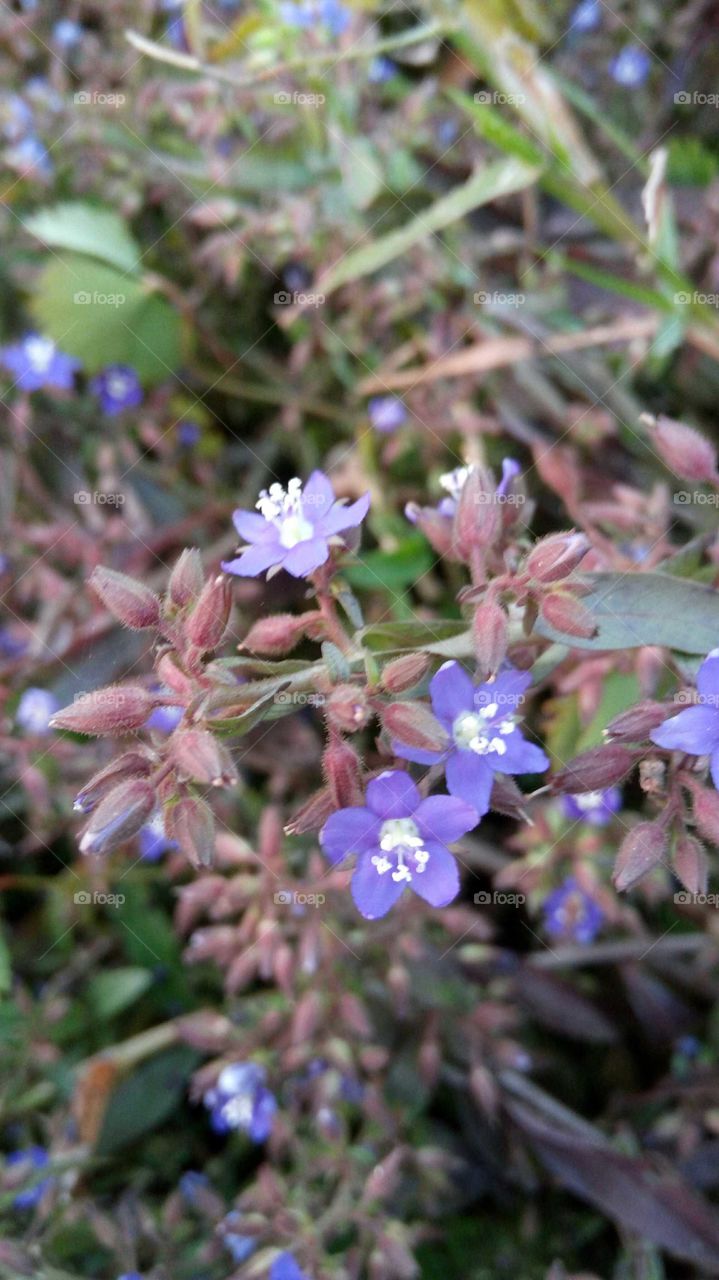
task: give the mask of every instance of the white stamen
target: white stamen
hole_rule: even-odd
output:
[[[581,811],[585,812],[601,806],[603,799],[603,793],[600,791],[585,793],[574,795],[573,798],[577,806]]]
[[[423,841],[416,823],[410,818],[387,819],[381,826],[379,844],[381,854],[372,856],[371,862],[381,876],[394,865],[391,878],[396,882],[411,882],[413,873],[409,866],[413,863],[416,873],[424,872],[431,855],[423,846]]]
[[[280,483],[273,483],[268,490],[262,491],[256,504],[257,508],[265,519],[276,526],[280,534],[280,544],[288,550],[314,536],[314,528],[311,522],[304,517],[301,503],[302,495],[302,481],[295,476],[288,483],[286,491]]]
[[[55,353],[55,344],[51,339],[44,337],[34,337],[27,340],[25,344],[25,352],[34,371],[38,373],[44,373],[49,368]]]
[[[473,469],[472,465],[466,465],[455,469],[451,472],[445,473],[439,477],[439,483],[444,488],[451,498],[457,501],[460,496],[465,483],[470,473]]]

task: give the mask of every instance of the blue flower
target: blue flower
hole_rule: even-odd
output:
[[[602,15],[600,0],[580,0],[571,16],[570,25],[570,31],[589,32],[599,27]]]
[[[142,386],[135,370],[129,366],[118,364],[108,366],[90,382],[90,389],[99,399],[102,410],[109,415],[115,415],[125,410],[139,406],[143,400]]]
[[[510,668],[500,671],[495,679],[475,686],[470,676],[457,660],[444,663],[430,682],[429,690],[434,714],[447,733],[449,743],[443,750],[431,751],[419,749],[397,741],[392,743],[395,754],[405,759],[423,764],[445,764],[448,791],[475,807],[479,818],[487,812],[495,773],[510,774],[536,773],[549,767],[549,761],[543,750],[523,737],[517,726],[517,711],[524,699],[524,692],[531,683],[531,674]]]
[[[609,68],[610,75],[616,82],[624,87],[630,88],[639,87],[647,78],[651,64],[650,56],[644,48],[635,44],[624,46],[611,62]]]
[[[5,152],[5,159],[10,167],[14,169],[23,177],[34,175],[48,178],[53,174],[54,168],[48,150],[37,136],[29,134]]]
[[[56,22],[52,30],[52,37],[56,44],[64,50],[69,50],[81,42],[85,33],[84,29],[81,24],[66,18]]]
[[[184,713],[184,708],[176,706],[160,706],[153,709],[145,723],[145,728],[166,734],[172,733],[179,723]]]
[[[279,7],[280,16],[286,24],[302,29],[306,29],[319,24],[325,26],[330,34],[336,37],[341,36],[350,24],[350,12],[337,0],[284,0]]]
[[[574,821],[584,821],[597,826],[606,825],[620,808],[622,800],[621,792],[618,787],[611,787],[605,790],[565,795],[562,799],[562,807],[566,817]]]
[[[211,1112],[211,1123],[216,1132],[225,1133],[231,1130],[242,1130],[254,1143],[262,1143],[268,1138],[272,1130],[277,1104],[275,1097],[265,1085],[266,1073],[262,1066],[251,1062],[239,1062],[226,1067],[222,1070],[214,1087],[206,1092],[203,1099],[205,1105]]]
[[[53,340],[35,333],[29,333],[20,342],[0,349],[0,362],[15,379],[15,384],[20,390],[29,392],[41,389],[72,390],[74,383],[74,374],[80,367],[81,362],[58,350]]]
[[[368,80],[372,83],[385,83],[393,78],[397,73],[397,65],[388,57],[384,55],[378,55],[371,60],[368,69]]]
[[[36,687],[31,687],[24,691],[18,704],[15,715],[16,723],[29,734],[38,735],[47,735],[50,731],[50,719],[61,708],[58,700],[50,691]]]
[[[39,1146],[35,1145],[25,1149],[18,1150],[7,1155],[6,1160],[6,1166],[27,1165],[28,1172],[46,1167],[49,1163],[49,1156],[47,1150]],[[40,1180],[39,1182],[16,1195],[13,1201],[13,1206],[19,1210],[28,1210],[36,1207],[54,1180],[51,1176]]]
[[[168,838],[165,829],[162,813],[158,811],[150,821],[140,830],[138,838],[141,858],[148,862],[157,862],[165,853],[175,851],[178,847],[177,842]]]
[[[186,421],[178,424],[177,433],[179,443],[182,448],[189,449],[193,448],[197,443],[201,437],[201,429],[198,423],[193,421]]]
[[[300,1268],[292,1253],[285,1251],[275,1258],[270,1268],[268,1280],[311,1280],[307,1273]]]
[[[368,404],[368,413],[371,424],[375,430],[381,433],[391,433],[407,421],[407,410],[403,401],[397,397],[388,395],[371,398]]]
[[[4,95],[0,99],[0,132],[5,139],[10,142],[20,141],[25,135],[32,131],[34,124],[34,114],[29,104],[18,94],[13,93]]]
[[[711,774],[715,787],[719,788],[719,648],[711,651],[699,669],[696,680],[697,694],[697,705],[690,706],[665,721],[650,733],[650,739],[658,746],[671,750],[678,750],[691,755],[708,755],[710,759]]]
[[[563,884],[549,895],[544,902],[544,927],[551,936],[584,944],[590,944],[601,928],[604,921],[604,914],[599,906],[579,885],[573,876],[569,876]]]
[[[178,1185],[180,1192],[190,1205],[195,1205],[199,1194],[210,1187],[210,1182],[206,1175],[198,1171],[190,1170],[181,1175]]]

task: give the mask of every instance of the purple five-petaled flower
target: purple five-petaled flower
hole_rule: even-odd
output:
[[[596,826],[603,826],[610,822],[614,814],[620,809],[622,800],[621,792],[618,787],[613,786],[603,790],[574,794],[568,794],[562,797],[562,808],[565,816],[572,821],[583,821]]]
[[[544,901],[544,927],[551,936],[584,944],[591,943],[601,928],[604,921],[604,915],[600,907],[589,894],[582,889],[574,877],[570,876],[555,890]]]
[[[220,1073],[215,1086],[204,1094],[203,1101],[211,1113],[211,1123],[216,1132],[225,1133],[231,1130],[242,1130],[254,1143],[262,1143],[268,1138],[271,1132],[277,1107],[276,1099],[265,1083],[266,1075],[264,1067],[253,1062],[238,1062],[225,1067]]]
[[[366,793],[366,806],[344,808],[331,815],[320,832],[320,842],[329,861],[336,864],[352,853],[357,854],[357,864],[351,883],[351,890],[356,906],[366,919],[376,919],[385,915],[397,901],[407,886],[432,906],[441,907],[452,901],[459,890],[459,876],[456,861],[446,847],[477,826],[478,816],[471,804],[446,795],[438,795],[422,800],[418,788],[406,772],[390,769],[369,782]]]
[[[301,1269],[292,1253],[285,1251],[275,1258],[270,1268],[268,1280],[311,1280],[307,1273]]]
[[[80,368],[80,361],[59,350],[52,339],[36,333],[29,333],[19,343],[4,347],[0,353],[0,359],[4,367],[14,376],[16,386],[21,390],[30,392],[41,389],[72,390],[75,372]]]
[[[143,389],[137,374],[131,366],[115,364],[104,368],[90,383],[90,390],[98,397],[102,411],[111,416],[140,405],[143,400]]]
[[[392,742],[395,754],[405,759],[422,764],[445,763],[448,792],[474,806],[480,818],[487,812],[495,773],[512,774],[534,773],[548,768],[549,761],[543,750],[523,737],[516,724],[516,712],[531,681],[530,673],[508,668],[491,680],[476,686],[458,661],[449,661],[441,667],[431,681],[429,688],[433,712],[448,735],[448,745],[442,750],[432,751],[415,748],[398,741]]]
[[[700,667],[696,678],[697,704],[690,706],[665,721],[650,733],[650,738],[656,745],[672,750],[679,750],[692,755],[708,755],[710,759],[711,774],[715,787],[719,788],[719,648],[711,651]]]
[[[301,479],[292,478],[285,489],[278,483],[271,485],[269,491],[263,491],[256,505],[259,513],[239,510],[234,513],[233,520],[239,536],[249,544],[236,559],[222,563],[226,572],[241,576],[256,576],[268,569],[283,568],[294,577],[306,577],[327,561],[330,553],[329,540],[345,530],[359,526],[368,511],[370,500],[369,493],[348,505],[337,499],[328,477],[318,470],[312,473],[303,489]]]

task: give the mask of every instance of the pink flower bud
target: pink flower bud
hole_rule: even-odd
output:
[[[124,625],[132,629],[144,629],[158,626],[161,614],[160,600],[150,588],[132,578],[105,567],[99,566],[93,572],[89,580],[89,585],[95,592],[109,611]]]
[[[74,809],[82,813],[89,813],[110,790],[121,781],[131,777],[140,777],[148,775],[153,766],[150,758],[136,751],[123,753],[102,769],[95,773],[80,791],[74,802]]]
[[[430,659],[428,655],[421,653],[412,653],[398,657],[388,662],[382,672],[380,684],[388,693],[399,693],[411,688],[420,681],[430,666]]]
[[[212,811],[207,803],[199,797],[183,797],[165,811],[165,823],[168,836],[177,842],[182,852],[195,867],[207,867],[212,865],[215,851],[215,823]]]
[[[581,494],[581,475],[573,449],[553,443],[548,445],[541,443],[532,448],[535,466],[544,484],[562,497],[566,506],[569,510],[575,505]]]
[[[144,724],[156,703],[154,696],[141,686],[117,685],[79,695],[73,703],[57,712],[49,722],[51,727],[88,735],[119,734],[140,728]]]
[[[93,813],[80,841],[80,851],[85,854],[97,855],[109,852],[135,835],[147,821],[155,808],[156,799],[155,790],[150,781],[139,778],[132,778],[119,784],[104,797]]]
[[[629,889],[661,862],[667,851],[667,838],[665,829],[657,822],[640,822],[623,840],[616,859],[613,876],[616,889],[620,892]]]
[[[581,638],[589,638],[597,634],[598,628],[594,617],[584,604],[574,596],[563,592],[556,591],[543,596],[540,603],[540,616],[553,628],[566,635]]]
[[[230,579],[220,575],[205,585],[186,625],[186,636],[191,645],[201,652],[213,651],[220,644],[228,623],[232,600]]]
[[[717,481],[716,452],[714,447],[706,438],[693,428],[663,415],[658,416],[650,441],[656,448],[667,467],[679,477],[692,481],[712,483]]]
[[[239,777],[234,761],[225,747],[214,735],[207,730],[195,727],[187,729],[178,729],[171,738],[171,749],[174,762],[182,775],[198,782],[220,786],[235,783]]]
[[[438,555],[454,557],[453,549],[452,520],[433,507],[422,507],[412,502],[406,505],[405,512],[408,519],[420,529]]]
[[[510,775],[496,774],[494,777],[490,799],[490,808],[494,811],[513,818],[526,819],[525,808],[527,801],[514,780]]]
[[[319,831],[327,819],[337,806],[335,799],[329,787],[324,787],[314,793],[309,799],[294,815],[286,826],[284,831],[288,835],[297,835]]]
[[[551,535],[540,540],[531,551],[527,559],[525,568],[533,580],[543,583],[552,583],[563,579],[573,572],[590,549],[590,542],[584,534],[573,531]]]
[[[617,743],[607,743],[584,752],[577,756],[555,775],[551,782],[552,791],[560,793],[577,793],[604,789],[624,779],[643,754],[640,750],[633,751],[626,747]]]
[[[489,599],[480,604],[475,611],[472,628],[475,651],[480,674],[485,677],[495,673],[503,661],[507,651],[508,635],[508,621],[504,610],[496,601]]]
[[[480,467],[472,467],[461,489],[454,520],[454,545],[459,555],[465,560],[470,560],[474,553],[488,550],[493,544],[501,528],[501,511],[496,499],[496,485],[491,475]]]
[[[169,595],[173,604],[180,608],[184,607],[198,598],[202,590],[204,579],[202,560],[199,550],[192,548],[188,548],[183,551],[172,570],[169,581]]]
[[[646,740],[650,732],[667,718],[667,709],[663,704],[647,700],[637,704],[612,719],[605,730],[607,737],[617,741],[632,742],[642,742]]]
[[[716,790],[703,787],[694,778],[684,776],[683,780],[690,790],[692,795],[692,806],[694,822],[701,835],[711,843],[719,846],[719,794]]]
[[[302,616],[297,617],[289,614],[280,614],[259,619],[250,629],[239,647],[243,650],[270,656],[280,656],[290,652],[297,644],[302,636],[309,619]],[[313,618],[317,615],[313,613]]]
[[[446,731],[425,703],[415,701],[394,702],[383,710],[381,716],[383,725],[391,737],[411,747],[433,751],[442,751],[449,745],[449,738]]]
[[[177,665],[169,653],[164,653],[157,662],[157,674],[161,681],[178,696],[189,701],[195,693],[195,687],[193,682]]]
[[[688,892],[694,894],[706,893],[708,880],[708,862],[706,850],[699,840],[684,832],[678,839],[673,853],[673,865],[677,876]]]
[[[337,735],[333,734],[323,754],[322,762],[324,774],[334,800],[334,807],[341,808],[362,805],[363,793],[361,781],[361,767],[359,757],[352,747]]]
[[[329,722],[341,731],[348,733],[356,732],[367,724],[371,714],[365,691],[359,687],[349,684],[342,684],[334,687],[326,702],[326,712]]]

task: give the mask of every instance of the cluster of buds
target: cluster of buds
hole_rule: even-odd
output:
[[[231,606],[230,586],[224,577],[205,578],[199,551],[185,550],[172,571],[164,600],[142,583],[107,568],[96,568],[89,583],[106,607],[125,627],[154,631],[157,638],[156,674],[164,692],[138,684],[115,685],[82,695],[52,718],[51,727],[90,736],[134,734],[148,727],[148,736],[95,774],[76,798],[75,809],[89,816],[80,840],[81,851],[93,855],[105,854],[136,835],[157,811],[161,810],[168,839],[174,840],[195,866],[210,864],[216,839],[212,811],[201,793],[203,788],[230,786],[239,780],[234,760],[215,732],[223,718],[213,706],[213,694],[219,682],[224,692],[228,674],[213,672],[211,660],[227,629]],[[151,733],[148,718],[159,708],[177,708],[175,729],[164,737]]]

